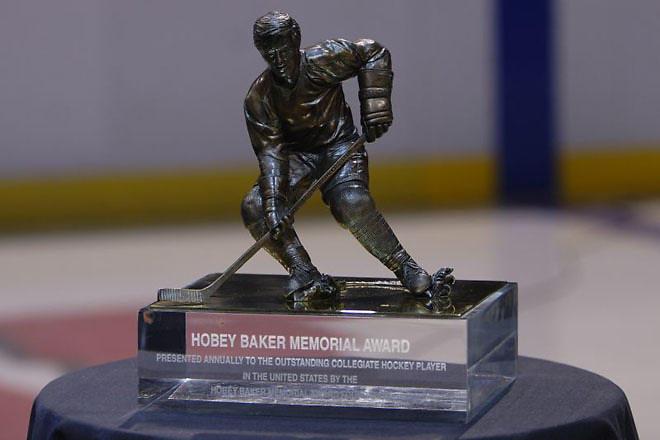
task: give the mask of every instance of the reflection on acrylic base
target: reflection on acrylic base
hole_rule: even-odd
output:
[[[190,305],[159,301],[139,311],[139,399],[143,404],[214,409],[231,412],[322,416],[367,417],[468,422],[497,400],[515,380],[517,360],[517,284],[491,281],[457,281],[450,296],[431,299],[418,299],[408,296],[397,281],[387,279],[339,278],[342,287],[341,300],[306,303],[287,303],[282,297],[283,276],[237,274],[203,305]],[[220,275],[212,273],[188,287],[199,288],[210,283]]]

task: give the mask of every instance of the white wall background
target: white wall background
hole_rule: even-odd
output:
[[[560,143],[571,149],[595,149],[614,146],[620,148],[635,147],[636,143],[654,142],[660,145],[660,2],[656,0],[560,0],[557,9],[557,64],[558,122]]]
[[[226,0],[3,0],[0,4],[0,179],[82,173],[213,166],[252,165],[253,158],[241,112],[244,93],[265,65],[250,42],[253,19],[274,8],[290,12],[302,25],[304,46],[331,37],[374,38],[392,49],[395,71],[395,127],[371,149],[373,158],[485,153],[493,151],[494,3],[487,0],[335,1],[331,4],[296,0],[238,2]],[[597,149],[606,146],[623,147],[660,140],[660,3],[656,0],[557,0],[556,77],[558,138],[563,148]],[[346,85],[347,96],[356,107],[356,81]]]
[[[302,0],[259,1],[170,0],[2,0],[0,10],[0,178],[181,167],[248,165],[254,160],[242,117],[242,101],[250,83],[266,67],[252,44],[252,24],[256,18],[274,8],[291,13],[301,24],[303,46],[331,37],[359,38],[368,37],[379,41],[392,50],[395,73],[394,106],[396,123],[388,135],[372,147],[373,157],[443,154],[470,154],[492,150],[492,3],[486,0],[347,1],[309,2]],[[354,80],[345,90],[355,105],[357,87]]]

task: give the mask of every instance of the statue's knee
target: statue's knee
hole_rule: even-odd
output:
[[[346,228],[357,221],[368,213],[375,209],[375,204],[367,188],[362,185],[358,185],[350,184],[339,185],[331,190],[326,197],[327,202],[333,215],[339,224]]]
[[[243,200],[241,206],[241,214],[245,225],[251,225],[263,218],[263,211],[261,198],[258,187],[253,187],[246,195]]]

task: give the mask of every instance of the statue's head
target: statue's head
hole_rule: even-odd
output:
[[[301,37],[299,25],[292,17],[287,14],[276,11],[272,11],[256,20],[253,31],[254,44],[268,64],[275,79],[278,83],[291,89],[296,84],[300,71],[300,45]]]

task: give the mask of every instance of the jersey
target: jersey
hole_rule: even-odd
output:
[[[245,99],[244,112],[251,143],[259,161],[262,175],[286,175],[288,152],[317,152],[355,136],[356,132],[351,112],[343,93],[342,82],[357,75],[360,69],[369,68],[392,70],[389,51],[373,40],[350,41],[334,38],[301,50],[299,78],[292,90],[277,85],[268,68],[254,81]]]

